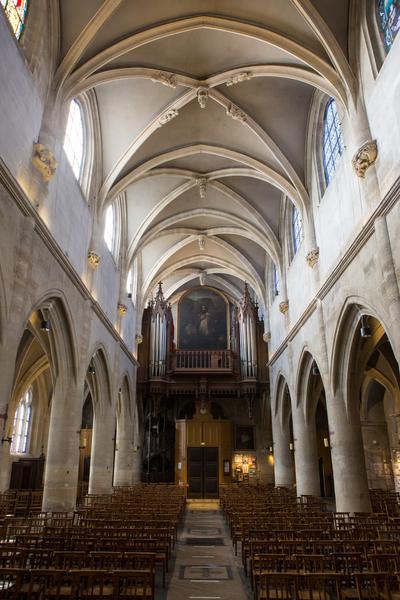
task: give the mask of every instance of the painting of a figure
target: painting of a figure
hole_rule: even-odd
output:
[[[208,288],[202,288],[193,290],[187,294],[180,300],[178,310],[178,321],[179,325],[178,336],[178,345],[179,349],[227,349],[227,304],[221,295]]]

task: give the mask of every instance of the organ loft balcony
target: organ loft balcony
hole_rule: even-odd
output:
[[[237,355],[230,350],[211,350],[175,350],[171,355],[171,360],[170,369],[172,373],[188,373],[192,372],[197,373],[201,372],[212,373],[233,373],[238,371],[238,364]]]

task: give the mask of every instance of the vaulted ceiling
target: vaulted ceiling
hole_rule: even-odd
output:
[[[208,282],[238,299],[246,279],[263,307],[266,295],[266,267],[269,257],[280,267],[282,258],[281,237],[282,204],[287,197],[300,209],[306,228],[310,217],[309,197],[305,175],[305,162],[310,106],[316,89],[336,98],[345,108],[353,95],[353,79],[347,57],[349,0],[313,0],[129,0],[60,0],[61,57],[56,79],[63,100],[94,89],[98,109],[101,144],[101,185],[98,192],[99,215],[118,197],[126,204],[127,259],[135,264],[143,302],[162,278],[167,296],[198,283],[202,273]]]

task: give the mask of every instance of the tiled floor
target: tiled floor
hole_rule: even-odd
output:
[[[173,568],[166,595],[166,600],[251,600],[252,596],[248,583],[245,579],[239,558],[235,557],[227,528],[218,501],[188,503],[184,524],[179,536]]]

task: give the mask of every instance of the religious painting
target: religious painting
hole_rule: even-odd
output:
[[[235,428],[235,450],[254,450],[254,428],[251,426],[241,426],[237,425]]]
[[[228,339],[227,334],[228,321],[227,316],[227,304],[221,295],[208,288],[194,289],[188,293],[180,300],[178,308],[178,348],[183,350],[192,349],[209,349],[218,350],[227,349],[227,343]]]

